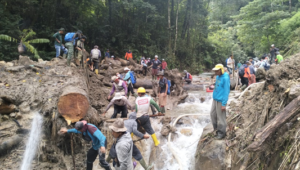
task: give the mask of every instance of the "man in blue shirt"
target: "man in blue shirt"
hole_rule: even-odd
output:
[[[107,49],[107,51],[105,53],[105,57],[110,58],[111,58],[110,55],[109,49]]]
[[[124,70],[126,74],[125,75],[124,81],[127,81],[128,92],[127,95],[129,99],[130,91],[132,95],[136,97],[137,97],[137,96],[134,91],[133,85],[131,81],[130,70],[128,67],[125,67]]]
[[[96,126],[92,124],[87,123],[87,121],[84,120],[76,122],[75,127],[76,128],[70,129],[63,128],[59,131],[63,134],[66,133],[75,133],[82,134],[83,139],[87,141],[92,141],[92,146],[88,152],[87,155],[87,166],[86,170],[92,170],[93,168],[93,163],[95,160],[98,154],[99,154],[99,160],[101,167],[102,167],[106,170],[111,170],[110,166],[109,165],[105,160],[105,154],[106,150],[105,150],[107,143],[106,138]]]
[[[215,70],[216,80],[215,87],[213,93],[213,101],[211,110],[210,115],[211,115],[211,119],[214,129],[216,132],[216,139],[223,139],[226,135],[226,107],[230,90],[230,79],[228,73],[224,72],[224,68],[222,64],[217,64],[213,70],[214,72]]]

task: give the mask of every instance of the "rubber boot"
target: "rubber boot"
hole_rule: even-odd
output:
[[[156,134],[155,133],[151,135],[152,138],[154,142],[155,146],[157,146],[161,143],[157,140]]]
[[[145,170],[150,170],[153,166],[153,164],[149,166],[148,166],[143,158],[139,161],[141,165]]]
[[[95,72],[98,76],[98,69],[95,69]]]
[[[66,54],[63,54],[63,59],[66,59]]]
[[[134,134],[132,133],[131,133],[131,137],[132,139]]]
[[[67,65],[70,66],[71,60],[72,59],[67,59]]]
[[[164,115],[165,111],[165,108],[161,106],[160,109],[162,114],[163,113]]]

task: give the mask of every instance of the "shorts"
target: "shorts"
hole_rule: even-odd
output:
[[[158,69],[153,69],[152,67],[152,76],[156,76],[158,73]]]
[[[166,106],[167,102],[167,96],[168,95],[164,96],[164,93],[160,93],[159,100],[159,105],[162,106]]]

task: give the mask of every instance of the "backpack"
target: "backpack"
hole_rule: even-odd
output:
[[[192,77],[190,73],[188,78],[192,80]]]
[[[130,76],[131,82],[132,84],[136,84],[136,79],[135,75],[133,71],[130,71]]]
[[[67,42],[73,41],[73,37],[75,33],[73,32],[69,33],[68,32],[65,36],[64,40]]]
[[[168,81],[168,86],[167,95],[171,95],[170,94],[171,81],[170,80],[166,80]]]

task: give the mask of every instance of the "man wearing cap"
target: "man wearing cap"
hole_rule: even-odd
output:
[[[93,64],[93,68],[95,69],[95,73],[98,74],[99,64],[100,59],[101,55],[101,51],[99,50],[97,44],[96,46],[95,44],[94,49],[92,49],[90,54],[91,58],[89,61],[91,61],[90,64],[94,63]]]
[[[161,68],[161,70],[164,74],[166,67],[167,69],[167,61],[166,63],[165,59],[162,59]]]
[[[112,156],[114,159],[114,166],[116,170],[133,170],[132,154],[133,152],[133,143],[132,139],[127,131],[127,129],[124,125],[124,123],[123,119],[118,118],[112,125],[108,127],[112,130],[112,135],[116,140],[113,145],[112,147],[115,152]]]
[[[214,129],[215,132],[216,130],[216,139],[223,139],[226,135],[226,107],[230,90],[230,79],[228,73],[224,72],[224,68],[222,64],[217,64],[213,70],[214,72],[215,70],[216,80],[215,87],[213,93],[213,101],[210,114],[211,115],[211,119]]]
[[[56,51],[56,57],[60,56],[60,51],[63,50],[64,52],[63,56],[65,59],[68,52],[68,50],[67,49],[63,47],[62,42],[62,34],[64,34],[64,28],[60,28],[58,32],[53,35],[53,36],[55,39],[54,44]]]
[[[154,142],[155,146],[158,146],[160,142],[158,141],[155,133],[151,125],[151,123],[149,117],[148,112],[150,105],[153,105],[157,110],[159,112],[158,115],[161,115],[161,112],[159,107],[155,101],[149,96],[146,96],[146,92],[145,88],[141,87],[139,87],[137,93],[138,91],[138,96],[136,99],[136,107],[137,119],[138,127],[142,126],[148,134],[150,134]]]
[[[113,84],[112,89],[109,96],[108,95],[108,100],[110,100],[112,95],[113,95],[116,90],[116,92],[120,92],[123,94],[121,95],[127,96],[128,89],[125,82],[126,81],[120,80],[117,76],[113,76],[111,80],[112,80]]]
[[[167,96],[168,86],[168,82],[167,78],[164,77],[164,73],[162,71],[157,74],[157,75],[159,79],[158,95],[159,99],[159,104],[161,112],[162,113],[164,114],[165,112],[165,107],[167,103]]]
[[[131,81],[130,69],[127,67],[124,68],[125,74],[125,76],[123,80],[126,81],[127,81],[127,85],[128,91],[127,95],[129,98],[130,93],[130,91],[132,95],[136,97],[136,95],[134,91],[133,85]]]
[[[66,133],[73,133],[82,134],[83,139],[89,142],[92,141],[92,146],[88,152],[87,155],[87,166],[86,170],[92,170],[93,168],[93,163],[95,160],[98,154],[99,154],[99,160],[101,167],[102,167],[106,170],[111,170],[110,166],[109,165],[105,160],[105,156],[106,148],[105,150],[107,143],[106,138],[96,126],[92,124],[88,123],[84,120],[76,122],[75,127],[74,129],[61,128],[60,132],[63,134]]]
[[[125,58],[127,60],[132,59],[133,58],[131,50],[129,49],[127,53],[126,51]]]
[[[110,55],[109,49],[107,49],[107,51],[105,53],[105,57],[107,58],[111,58]]]
[[[113,104],[114,106],[114,112],[112,116],[110,117],[112,118],[116,118],[118,113],[122,112],[121,113],[121,118],[127,118],[127,112],[128,114],[127,105],[129,106],[129,109],[133,110],[133,108],[129,103],[126,97],[124,95],[123,97],[121,93],[116,93],[114,98],[111,100],[104,113],[102,114],[105,115],[106,113]]]
[[[76,63],[75,61],[76,65],[80,65],[81,59],[82,61],[83,53],[85,50],[84,45],[84,41],[85,43],[86,37],[84,36],[82,36],[78,42],[77,40],[77,47],[76,45],[77,52]]]
[[[131,136],[132,138],[134,134],[135,135],[140,138],[143,139],[148,139],[150,136],[148,134],[144,134],[138,131],[137,126],[136,117],[136,113],[134,112],[132,112],[129,116],[128,120],[125,120],[124,123],[128,133],[132,135]],[[148,166],[141,153],[134,143],[133,144],[133,148],[132,157],[138,161],[139,161],[142,166],[145,170],[150,170],[153,166],[154,165]],[[111,159],[115,159],[116,157],[116,152],[113,146],[112,146],[110,150],[109,155],[106,160],[106,162],[110,162]]]
[[[188,70],[184,70],[185,76],[183,79],[185,79],[183,80],[189,84],[191,84],[192,80],[192,77],[190,73],[188,72],[186,71]]]
[[[72,32],[67,33],[65,36],[65,42],[66,40],[65,46],[66,46],[68,50],[67,65],[70,66],[71,61],[73,57],[74,49],[74,45],[75,47],[76,41],[77,39],[81,39],[82,35],[82,31],[80,30],[79,29],[76,33]],[[67,38],[70,36],[67,35],[69,35],[73,38]]]
[[[151,61],[152,67],[152,80],[156,80],[156,76],[158,73],[158,68],[161,64],[162,63],[158,60],[158,56],[156,54],[155,57],[156,58]]]

